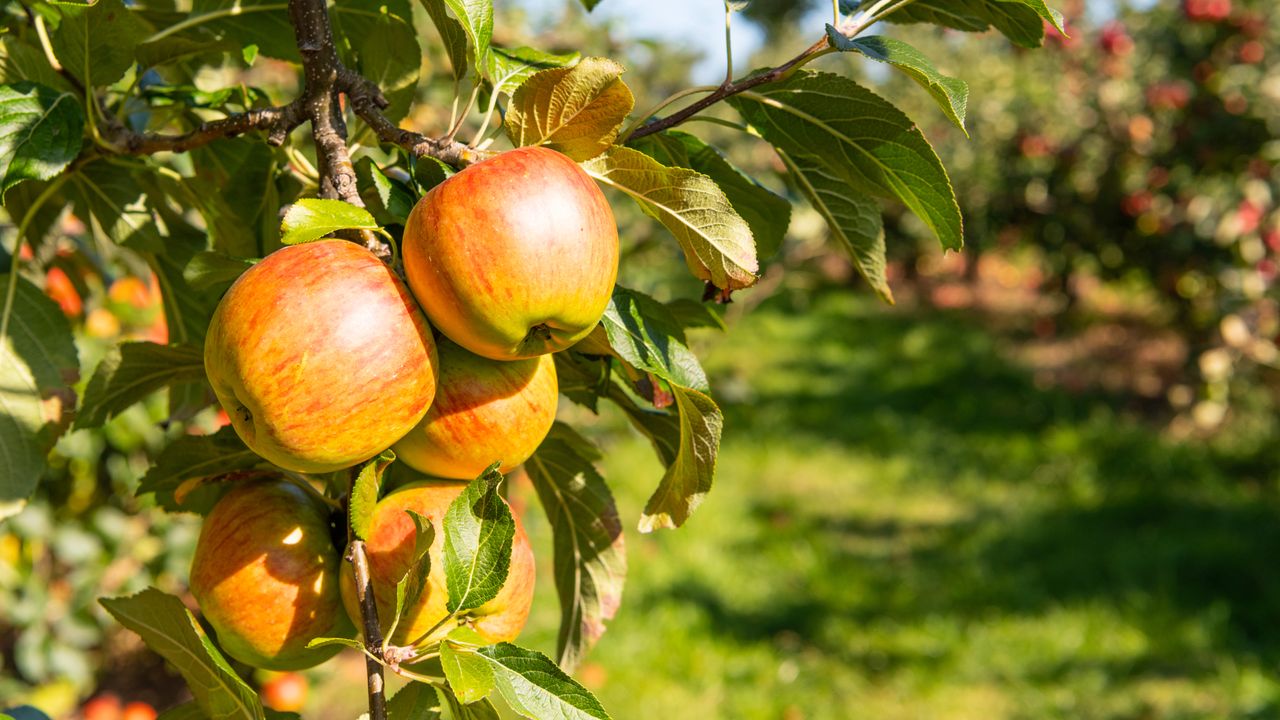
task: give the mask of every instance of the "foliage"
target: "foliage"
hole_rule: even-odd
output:
[[[146,445],[105,454],[128,465],[111,501],[152,504],[173,512],[206,513],[225,488],[268,467],[229,431],[196,364],[213,309],[237,274],[277,248],[333,235],[363,243],[398,270],[397,245],[408,207],[451,173],[488,156],[499,139],[557,149],[670,232],[708,300],[725,301],[758,281],[764,259],[781,243],[789,213],[785,200],[759,185],[698,134],[671,129],[722,100],[738,114],[729,124],[776,151],[787,174],[828,222],[834,240],[886,300],[886,246],[877,198],[900,202],[950,250],[964,241],[959,205],[946,170],[921,130],[894,103],[848,77],[804,67],[819,57],[843,51],[900,69],[958,125],[965,126],[966,88],[904,42],[862,35],[880,20],[938,24],[971,32],[993,27],[1017,46],[1033,47],[1062,22],[1041,0],[918,0],[914,3],[868,2],[812,29],[813,44],[787,62],[705,89],[693,89],[638,114],[620,62],[504,44],[491,0],[422,0],[437,36],[417,32],[408,1],[248,3],[99,0],[89,5],[35,2],[0,15],[0,183],[14,232],[0,325],[5,401],[0,442],[13,473],[0,488],[0,514],[17,517],[37,484],[59,473],[45,467],[47,449],[61,437],[61,448],[152,408]],[[435,701],[420,688],[392,701],[457,717],[494,715],[491,697],[529,718],[608,718],[598,699],[565,672],[582,659],[617,611],[625,567],[618,510],[589,444],[567,426],[557,429],[533,458],[530,471],[557,537],[555,563],[562,613],[558,660],[508,643],[483,645],[465,631],[469,613],[496,596],[506,581],[514,525],[496,465],[469,485],[436,528],[418,521],[418,551],[441,534],[448,598],[445,634],[402,648],[376,642],[377,618],[364,617],[368,645],[336,639],[364,650],[376,674],[385,669],[436,687]],[[619,286],[598,329],[556,359],[564,394],[594,412],[613,404],[649,442],[664,470],[640,517],[640,532],[684,526],[712,488],[725,419],[684,332],[719,320],[687,296],[660,299]],[[105,609],[176,667],[190,685],[194,704],[174,711],[217,718],[266,717],[269,713],[179,599],[156,588],[102,602]],[[359,576],[369,517],[395,460],[387,453],[345,473],[288,477],[338,503],[347,499],[349,554]],[[120,342],[119,313],[81,315],[116,273],[128,276],[150,329],[143,342]],[[398,127],[418,96],[451,88],[454,115],[434,138]],[[415,562],[396,588],[398,610],[421,583],[429,563]],[[94,348],[95,370],[76,356],[76,332],[116,342]],[[276,81],[302,79],[296,99],[251,86],[274,72]],[[425,37],[449,63],[421,83]],[[443,679],[400,667],[437,658],[444,667]],[[468,120],[478,126],[471,144],[454,139]],[[46,668],[29,659],[20,669],[35,681]],[[222,91],[200,90],[218,73],[229,80]],[[702,96],[664,117],[671,100]],[[371,683],[371,714],[382,715]],[[73,406],[76,432],[65,432]]]

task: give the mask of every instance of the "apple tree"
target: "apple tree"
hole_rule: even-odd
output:
[[[727,66],[723,83],[680,90],[651,108],[637,108],[622,65],[609,58],[498,44],[491,0],[421,0],[422,35],[409,0],[243,0],[98,0],[86,3],[22,0],[0,15],[0,189],[11,224],[0,326],[0,516],[17,516],[47,472],[49,449],[69,427],[94,429],[164,390],[167,404],[165,433],[136,491],[168,511],[206,516],[189,578],[201,620],[179,598],[156,589],[100,601],[107,611],[183,674],[195,699],[163,717],[260,718],[273,714],[227,660],[265,668],[313,667],[346,646],[366,657],[370,717],[496,718],[495,701],[531,718],[607,718],[607,711],[569,674],[602,634],[620,604],[626,566],[621,520],[591,442],[554,416],[558,396],[593,411],[603,402],[617,405],[666,466],[637,524],[640,532],[680,527],[712,489],[723,419],[685,331],[722,322],[713,307],[752,285],[785,238],[792,202],[812,205],[872,290],[890,303],[880,202],[900,203],[951,250],[962,247],[962,218],[945,168],[917,126],[892,103],[841,73],[814,69],[824,56],[842,54],[904,74],[963,131],[969,88],[903,41],[871,32],[883,23],[930,23],[965,32],[995,31],[1019,47],[1037,47],[1062,18],[1042,0],[877,0],[832,4],[832,18],[784,63],[745,72],[735,68],[727,28],[745,2],[725,2]],[[163,308],[150,333],[113,345],[85,372],[66,316],[79,314],[75,291],[109,263],[136,267]],[[502,493],[505,474],[523,463],[556,538],[550,559],[562,611],[555,659],[515,644],[531,602],[534,553]],[[704,296],[659,298],[616,284],[620,247],[612,209],[630,204],[667,229]],[[788,192],[782,197],[746,175],[694,130],[693,121],[716,122],[772,149]],[[277,97],[253,85],[253,67],[264,62],[291,64],[297,79],[292,97]],[[410,130],[420,99],[453,98],[446,126]],[[80,223],[91,242],[69,245],[58,238],[67,223]],[[422,73],[424,50],[448,58],[441,72]],[[386,672],[413,681],[388,699]],[[217,410],[220,430],[193,431]],[[207,91],[209,77],[224,77],[224,89]]]

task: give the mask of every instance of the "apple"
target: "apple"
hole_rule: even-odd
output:
[[[86,702],[80,711],[84,720],[120,720],[122,712],[121,699],[113,693],[103,693]]]
[[[617,229],[609,203],[591,178],[568,157],[547,148],[529,147],[509,151],[466,168],[429,191],[416,205],[407,220],[403,240],[403,259],[409,286],[437,330],[471,352],[496,360],[528,358],[565,349],[588,334],[606,310],[616,279],[619,253]]]
[[[125,705],[122,711],[121,720],[156,720],[157,716],[157,712],[153,706],[145,702],[135,701]]]
[[[444,478],[469,480],[478,476],[493,462],[502,461],[501,471],[505,473],[527,460],[542,442],[554,422],[558,400],[558,387],[554,361],[551,354],[503,363],[475,355],[447,340],[441,340],[438,346],[440,363],[439,387],[434,403],[420,423],[392,447],[399,459],[421,473]]]
[[[302,675],[295,672],[288,672],[275,675],[262,684],[261,696],[267,707],[280,712],[298,712],[302,710],[305,704],[308,692],[308,680]]]
[[[282,468],[302,472],[327,472],[352,466],[381,452],[413,428],[428,410],[436,390],[436,347],[427,321],[402,282],[370,252],[352,242],[333,240],[286,247],[271,254],[240,276],[217,305],[205,342],[204,362],[209,381],[238,434],[253,451]]]
[[[436,533],[429,550],[430,568],[426,584],[416,604],[406,610],[390,642],[401,646],[416,641],[446,617],[447,589],[444,571],[443,549],[444,537],[443,518],[449,506],[469,483],[453,481],[429,481],[407,485],[387,495],[376,505],[366,546],[375,599],[382,628],[389,628],[393,619],[395,586],[408,570],[413,560],[416,526],[407,511],[411,510],[429,518]],[[516,516],[511,562],[508,578],[496,597],[487,603],[466,613],[466,622],[490,643],[515,640],[526,622],[532,601],[535,577],[534,555],[520,519]],[[353,570],[349,566],[343,569],[341,588],[342,598],[351,617],[360,617],[356,597]],[[437,629],[433,639],[439,639],[451,629],[452,624]]]
[[[225,651],[237,660],[258,668],[274,670],[298,670],[316,665],[337,653],[338,647],[306,648],[307,642],[316,637],[352,637],[355,631],[343,609],[338,584],[341,559],[330,532],[329,508],[312,494],[282,479],[248,481],[223,496],[204,520],[190,571],[191,591]]]

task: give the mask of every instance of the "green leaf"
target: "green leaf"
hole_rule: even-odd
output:
[[[454,169],[436,158],[427,157],[413,159],[411,177],[419,193],[424,194],[456,173]]]
[[[395,589],[395,604],[392,629],[384,634],[388,637],[392,636],[406,608],[415,607],[422,593],[426,589],[431,567],[429,551],[435,539],[435,529],[429,518],[411,510],[407,511],[415,525],[415,546],[411,562],[403,577],[398,580]]]
[[[500,463],[495,462],[465,489],[450,505],[443,520],[444,541],[443,556],[448,596],[447,608],[450,613],[461,613],[480,606],[496,597],[506,580],[510,565],[515,527],[510,510],[497,491],[504,477],[497,469]]]
[[[276,170],[281,163],[278,152],[254,136],[219,140],[191,151],[190,155],[194,176],[169,187],[171,196],[185,198],[200,214],[208,228],[209,239],[213,249],[239,258],[262,257],[274,249],[279,235],[279,213],[281,201],[275,179]]]
[[[334,637],[317,637],[309,640],[306,645],[306,648],[315,648],[335,645],[356,650],[363,653],[365,649],[364,644],[358,640],[350,638]]]
[[[232,41],[200,37],[186,37],[178,35],[142,42],[135,50],[135,57],[141,68],[148,69],[176,61],[203,55],[221,54],[236,50],[238,45]]]
[[[27,81],[38,83],[61,92],[72,92],[75,88],[51,66],[45,54],[36,46],[22,40],[13,34],[0,35],[0,83],[15,84]]]
[[[448,14],[444,0],[420,0],[438,32],[451,66],[455,83],[467,76],[469,66],[467,61],[468,45],[468,37],[460,22]]]
[[[696,357],[688,348],[683,328],[665,305],[642,293],[617,286],[601,321],[611,347],[620,359],[638,370],[655,374],[665,380],[705,392],[710,392],[706,376]]]
[[[625,544],[618,509],[609,488],[593,464],[600,452],[569,426],[557,422],[525,467],[536,490],[553,532],[554,546],[553,564],[556,589],[560,600],[561,618],[557,646],[558,665],[572,672],[604,632],[606,623],[613,618],[620,604],[626,572]]]
[[[720,311],[714,309],[721,306],[700,302],[687,298],[678,298],[666,303],[667,307],[679,324],[686,329],[695,328],[709,328],[726,331],[728,327]]]
[[[238,50],[256,44],[260,55],[293,62],[300,61],[287,4],[281,0],[193,0],[191,13],[183,19],[192,29],[181,36],[224,41]]]
[[[89,88],[110,85],[121,79],[134,62],[134,50],[151,30],[132,8],[126,7],[122,0],[98,0],[90,4],[59,3],[61,22],[50,38],[54,53],[64,68]]]
[[[791,155],[807,155],[820,160],[832,177],[864,192],[899,199],[928,225],[946,248],[959,249],[963,243],[962,220],[952,185],[937,155],[913,122],[893,105],[853,81],[839,75],[802,71],[788,80],[730,98],[730,102],[767,141]]]
[[[647,136],[637,141],[635,147],[664,165],[685,167],[708,176],[720,187],[734,208],[750,227],[756,244],[758,257],[765,258],[774,255],[781,246],[790,222],[791,206],[789,201],[777,195],[750,178],[724,158],[719,151],[691,134],[679,131],[667,131]]]
[[[579,162],[600,155],[613,144],[621,124],[635,104],[632,93],[621,78],[624,68],[608,58],[587,57],[573,67],[543,70],[531,76],[514,92],[506,116],[507,134],[515,146],[544,145],[561,152]]]
[[[379,226],[367,210],[339,200],[317,199],[300,199],[290,206],[281,223],[281,242],[286,245],[291,245],[314,241],[339,230],[348,229],[379,230]]]
[[[557,352],[553,356],[555,361],[560,393],[572,401],[589,409],[594,413],[598,412],[597,399],[607,394],[610,384],[610,363],[600,362],[598,358],[589,358],[576,351],[570,352]]]
[[[369,157],[362,157],[354,166],[360,193],[375,220],[383,225],[399,224],[404,225],[415,203],[415,199],[410,190],[402,182],[389,178]]]
[[[490,694],[494,688],[494,678],[492,669],[488,662],[477,654],[475,648],[455,644],[446,639],[439,647],[441,665],[451,688],[461,702],[465,704],[475,703]]]
[[[506,48],[492,45],[483,72],[484,76],[492,83],[492,92],[511,94],[523,83],[534,74],[541,70],[571,66],[580,59],[580,53],[574,52],[560,54],[547,52],[528,47]]]
[[[680,527],[685,522],[701,502],[712,485],[723,425],[723,417],[721,411],[711,398],[697,391],[673,385],[672,389],[679,415],[679,447],[657,489],[646,504],[639,526],[641,532],[647,533],[656,529]]]
[[[31,82],[22,82],[14,85],[0,85],[0,200],[11,187],[24,180],[49,180],[62,172],[80,152],[85,117],[74,95]]]
[[[643,153],[629,148],[615,146],[603,154],[583,164],[583,168],[599,181],[632,197],[645,211],[659,220],[675,235],[685,253],[686,263],[695,276],[727,291],[751,286],[755,281],[758,264],[751,229],[737,213],[718,185],[705,175],[688,169],[666,167]]]
[[[258,696],[234,671],[223,656],[199,627],[194,618],[178,598],[150,588],[132,596],[119,598],[103,598],[99,602],[118,622],[141,636],[148,647],[159,654],[181,673],[201,710],[212,720],[264,720],[265,714]]]
[[[477,67],[485,67],[493,30],[493,0],[443,0],[460,23],[469,41],[469,54]]]
[[[0,469],[0,520],[20,511],[44,472],[47,454],[64,428],[61,418],[63,404],[74,405],[74,395],[69,386],[77,377],[79,364],[77,351],[68,321],[55,303],[28,281],[19,277],[6,335],[0,339]],[[12,277],[0,274],[0,288],[7,288]]]
[[[527,718],[566,720],[585,720],[589,718],[608,720],[609,715],[591,693],[566,674],[545,655],[506,642],[479,649],[478,654],[488,660],[493,667],[496,687],[513,710]]]
[[[345,0],[333,6],[331,12],[344,63],[380,87],[389,104],[382,112],[395,123],[407,115],[417,87],[422,60],[422,50],[413,26],[411,7],[408,0]]]
[[[403,687],[387,701],[388,720],[435,720],[440,717],[439,710],[440,701],[433,686],[416,682],[411,682]]]
[[[126,342],[111,347],[98,366],[85,389],[75,423],[77,429],[100,427],[110,418],[146,397],[157,390],[175,383],[201,380],[205,378],[202,348],[192,345],[163,345],[147,342]]]
[[[197,482],[229,473],[269,467],[265,461],[247,448],[232,427],[224,427],[212,435],[199,436],[185,435],[178,437],[163,450],[140,481],[137,494],[155,493],[158,505],[169,511],[207,513],[220,496],[224,488],[212,487]]]
[[[886,251],[881,210],[875,200],[853,189],[829,172],[820,160],[810,155],[793,155],[779,150],[779,155],[788,167],[800,191],[825,220],[834,239],[844,249],[859,272],[878,295],[888,303],[894,303],[893,296],[886,277]]]
[[[390,450],[384,450],[380,455],[365,462],[360,469],[351,492],[349,504],[350,525],[355,536],[361,540],[368,540],[374,510],[378,500],[382,482],[382,477],[388,466],[396,460],[395,453]]]
[[[83,218],[97,223],[95,234],[103,240],[146,253],[165,253],[165,239],[157,222],[150,195],[139,180],[139,174],[144,171],[141,164],[130,161],[118,163],[103,159],[87,164],[69,176],[68,192],[77,206],[77,214]]]
[[[968,86],[964,81],[941,74],[930,60],[909,44],[896,39],[880,36],[871,36],[848,38],[831,25],[827,25],[827,34],[830,46],[845,52],[857,52],[877,61],[888,64],[900,70],[932,95],[949,119],[968,136],[965,121],[969,91]]]
[[[192,289],[199,291],[214,288],[224,288],[229,285],[248,269],[254,265],[255,261],[231,257],[224,253],[213,251],[202,251],[193,255],[182,270],[182,277]]]
[[[584,7],[589,11],[593,10],[602,0],[581,0]]]
[[[205,716],[198,705],[192,701],[171,708],[159,714],[156,720],[206,720]]]
[[[488,699],[483,699],[471,704],[465,704],[457,697],[449,685],[435,687],[440,707],[447,708],[443,715],[451,720],[500,720],[500,716],[495,706]]]
[[[885,17],[887,21],[897,23],[929,23],[969,32],[982,32],[993,26],[1017,45],[1029,48],[1039,47],[1043,41],[1043,22],[1048,22],[1061,32],[1065,32],[1061,14],[1047,6],[1044,0],[917,0],[910,4],[905,4]]]

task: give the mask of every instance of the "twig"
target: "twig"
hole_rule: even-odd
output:
[[[370,649],[365,658],[369,701],[370,720],[387,720],[385,689],[385,680],[383,666],[371,653],[375,650],[380,650],[383,643],[374,594],[372,588],[367,556],[363,541],[353,540],[350,544],[346,558],[353,566],[357,598],[361,611],[365,648]]]
[[[353,111],[370,127],[382,142],[402,147],[415,157],[431,156],[457,168],[474,163],[489,156],[449,137],[433,138],[395,126],[381,111],[389,104],[379,88],[373,83],[357,73],[344,68],[339,73],[337,85],[346,95]]]
[[[819,57],[835,51],[825,36],[799,54],[781,65],[734,82],[727,80],[715,91],[671,115],[640,126],[622,135],[619,142],[637,139],[671,128],[684,122],[711,106],[725,99],[762,85],[786,79],[802,66]],[[838,2],[833,3],[836,25],[840,31],[850,37],[856,36],[869,26],[914,1],[912,0],[877,0],[867,11],[846,22],[841,20]],[[692,89],[674,95],[663,102],[658,109],[674,100],[701,89]],[[635,122],[644,123],[649,117],[644,116]]]
[[[727,82],[708,95],[671,115],[648,123],[638,128],[625,139],[629,140],[638,139],[670,128],[682,123],[698,113],[725,99],[761,85],[785,79],[801,66],[821,56],[833,51],[825,37],[783,64],[761,73],[749,76],[735,82]]]

